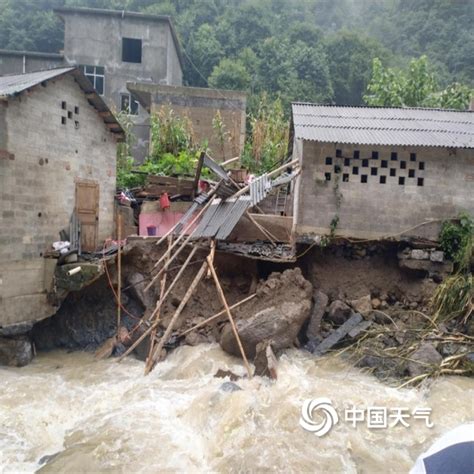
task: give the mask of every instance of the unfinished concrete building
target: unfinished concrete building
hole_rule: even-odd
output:
[[[62,8],[55,10],[64,21],[65,28],[64,45],[64,56],[66,63],[81,66],[85,74],[94,86],[98,94],[104,97],[112,109],[127,112],[132,116],[135,125],[133,131],[137,138],[135,157],[141,161],[148,151],[149,125],[149,116],[131,96],[126,86],[127,82],[139,80],[144,82],[173,85],[181,85],[183,64],[179,43],[172,22],[168,16],[149,15],[131,12],[84,8]]]
[[[58,309],[53,297],[53,275],[57,260],[45,257],[54,242],[60,240],[60,230],[69,229],[73,213],[81,224],[80,245],[84,251],[93,251],[106,238],[113,236],[114,226],[114,206],[117,140],[123,139],[123,131],[106,105],[79,69],[68,67],[39,72],[0,77],[0,327],[42,319],[52,315]]]
[[[431,109],[321,106],[296,102],[292,107],[292,136],[293,158],[299,160],[302,172],[296,183],[294,206],[294,228],[298,242],[311,242],[318,236],[334,233],[338,236],[362,239],[404,239],[417,238],[437,241],[442,220],[456,217],[461,212],[474,213],[474,113]]]
[[[169,107],[180,117],[189,119],[193,129],[194,139],[199,143],[207,143],[211,155],[216,159],[224,161],[242,155],[245,139],[246,111],[246,92],[202,88],[171,86],[143,83],[129,83],[128,88],[132,94],[150,114],[157,114],[162,107]]]
[[[86,8],[59,8],[55,10],[64,22],[64,50],[59,54],[9,51],[0,50],[0,75],[24,73],[69,65],[79,66],[90,81],[97,92],[114,112],[123,111],[130,115],[134,123],[133,131],[137,138],[134,155],[140,162],[148,152],[149,126],[149,115],[132,97],[126,86],[127,82],[136,81],[169,85],[182,85],[183,62],[179,43],[170,16],[152,15],[131,12]]]

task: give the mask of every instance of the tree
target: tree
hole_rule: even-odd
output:
[[[446,108],[466,109],[474,92],[469,87],[458,84],[453,84],[443,90],[438,90],[437,79],[430,67],[427,57],[422,55],[420,58],[411,60],[407,71],[397,70],[384,67],[378,58],[373,59],[373,66],[372,77],[367,89],[368,94],[363,97],[368,105],[377,106],[393,106],[416,107],[422,106]]]
[[[214,88],[221,89],[240,90],[242,91],[247,90],[251,82],[251,78],[244,65],[241,60],[234,60],[223,58],[217,66],[215,66],[212,73],[209,77],[208,82],[209,86]]]
[[[329,69],[334,91],[334,103],[344,105],[360,105],[370,79],[372,63],[374,57],[388,58],[389,54],[377,41],[361,35],[346,30],[340,33],[330,36],[327,41],[327,55],[329,62]]]
[[[206,80],[210,75],[213,69],[219,62],[223,55],[222,47],[215,35],[213,28],[208,24],[202,24],[195,33],[191,35],[190,41],[187,47],[187,54],[191,59],[193,64],[187,64],[186,71],[186,75],[191,85],[202,86],[207,86]]]

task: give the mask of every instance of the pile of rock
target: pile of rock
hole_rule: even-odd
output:
[[[312,286],[303,276],[300,269],[296,268],[279,273],[272,273],[267,280],[260,282],[255,300],[250,309],[247,307],[239,308],[235,313],[236,324],[241,341],[247,356],[252,359],[256,358],[258,354],[264,352],[266,360],[271,363],[272,355],[266,348],[270,347],[273,353],[292,346],[297,342],[298,336],[304,323],[309,317],[312,304]],[[222,348],[227,352],[240,357],[240,352],[230,324],[226,323],[222,329],[219,341]]]

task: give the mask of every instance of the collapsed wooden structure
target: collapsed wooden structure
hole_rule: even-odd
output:
[[[154,266],[154,275],[144,291],[149,291],[152,286],[159,284],[159,298],[153,311],[141,320],[143,332],[119,359],[119,361],[129,354],[141,343],[149,338],[149,351],[144,374],[150,373],[162,356],[163,348],[172,335],[176,322],[202,279],[206,276],[213,279],[218,294],[223,307],[222,311],[180,334],[182,336],[211,322],[225,314],[231,326],[249,376],[252,377],[252,371],[240,339],[232,310],[255,297],[255,293],[232,306],[229,306],[214,265],[215,252],[219,250],[221,245],[225,248],[230,245],[226,240],[241,220],[245,217],[249,224],[255,226],[264,237],[266,247],[276,249],[282,245],[277,236],[267,229],[264,222],[257,220],[250,210],[258,206],[271,190],[283,186],[288,186],[300,171],[297,165],[297,160],[286,163],[272,171],[255,178],[247,184],[238,184],[231,178],[231,174],[207,156],[203,156],[202,165],[208,167],[218,176],[219,180],[208,192],[198,195],[190,208],[178,223],[156,242],[156,246],[167,242],[167,249]],[[208,254],[195,276],[161,337],[157,338],[163,304],[192,261],[198,249],[208,249]],[[168,270],[170,266],[186,248],[191,245],[191,249],[173,280],[168,282]],[[280,248],[281,261],[289,261],[295,256],[289,249],[286,255]],[[277,251],[271,260],[276,259]]]

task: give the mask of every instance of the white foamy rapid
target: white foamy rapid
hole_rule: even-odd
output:
[[[473,419],[474,383],[472,379],[455,377],[440,379],[427,389],[393,389],[334,358],[316,359],[309,354],[295,350],[289,351],[281,357],[278,368],[279,378],[275,383],[259,377],[236,382],[243,390],[230,393],[218,389],[225,380],[212,377],[218,369],[227,369],[245,375],[240,361],[224,354],[217,345],[203,345],[196,347],[182,347],[175,351],[148,376],[143,377],[143,363],[130,358],[117,365],[116,360],[94,361],[92,354],[56,352],[40,355],[31,365],[21,369],[0,368],[0,473],[34,472],[118,472],[131,473],[182,472],[307,472],[392,473],[407,472],[418,455],[441,434],[459,424]],[[343,419],[344,408],[353,404],[360,408],[374,407],[431,407],[434,428],[428,429],[423,420],[409,420],[410,428],[370,429],[360,423],[355,429]],[[325,437],[320,438],[300,427],[299,421],[302,403],[307,398],[328,397],[339,412],[341,420]],[[59,453],[54,457],[40,464],[42,457]]]

